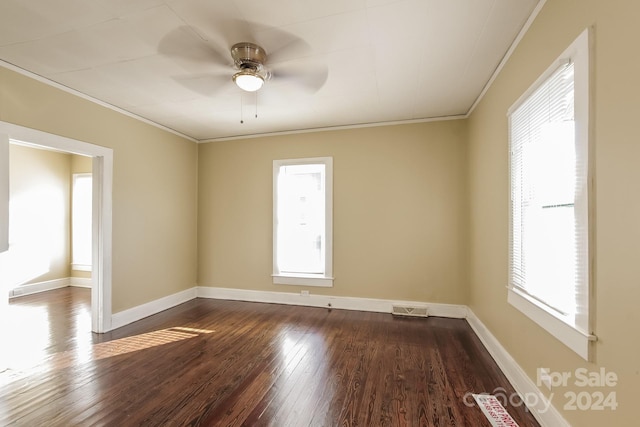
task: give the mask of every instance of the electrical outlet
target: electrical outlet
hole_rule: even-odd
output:
[[[301,296],[306,296],[307,298],[310,294],[308,290],[301,290]]]

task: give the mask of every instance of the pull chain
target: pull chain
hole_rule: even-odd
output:
[[[240,100],[240,123],[244,125],[243,114],[243,107],[244,103],[243,102],[243,97],[241,93]],[[258,116],[258,95],[256,90],[255,93],[255,108],[254,117],[257,118]]]

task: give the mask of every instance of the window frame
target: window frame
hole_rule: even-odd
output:
[[[332,287],[334,279],[333,274],[333,163],[333,157],[314,157],[310,158],[282,159],[273,161],[273,271],[272,276],[273,284],[308,286],[325,287]],[[283,272],[279,270],[277,259],[278,249],[278,177],[281,166],[302,165],[310,165],[313,164],[323,164],[325,168],[325,231],[324,254],[324,273],[314,274]]]
[[[592,315],[594,278],[593,271],[595,248],[594,244],[595,226],[593,219],[594,202],[593,193],[594,165],[593,158],[592,106],[591,57],[591,31],[587,28],[528,89],[509,109],[507,115],[509,122],[509,173],[510,195],[513,183],[512,164],[511,115],[557,70],[559,66],[570,61],[574,63],[574,107],[575,137],[583,151],[579,154],[586,159],[586,184],[585,188],[587,232],[586,250],[587,258],[585,262],[588,270],[583,288],[578,290],[582,295],[582,301],[586,306],[579,309],[578,318],[572,325],[562,314],[523,291],[512,282],[512,251],[514,223],[512,208],[509,213],[509,262],[508,303],[514,307],[586,360],[592,360],[593,344],[597,337],[593,333],[594,328]]]

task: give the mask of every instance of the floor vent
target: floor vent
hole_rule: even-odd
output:
[[[427,308],[425,307],[416,307],[406,306],[392,305],[392,314],[396,316],[424,317],[428,317]]]

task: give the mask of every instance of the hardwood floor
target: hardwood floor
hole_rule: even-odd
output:
[[[266,304],[197,299],[101,336],[90,332],[90,295],[87,289],[65,288],[16,299],[9,303],[12,333],[3,345],[8,368],[0,373],[0,425],[39,426],[215,426],[219,425],[322,426],[491,426],[467,393],[500,392],[508,396],[514,391],[464,319],[403,319],[384,314]],[[521,427],[539,425],[523,406],[505,406]]]

